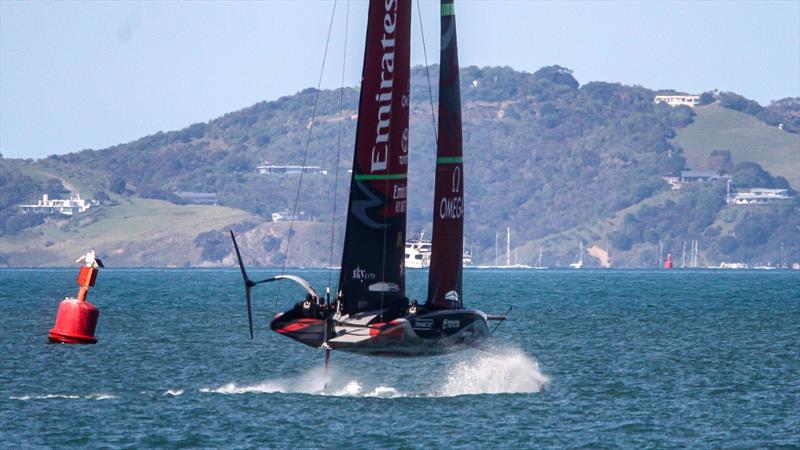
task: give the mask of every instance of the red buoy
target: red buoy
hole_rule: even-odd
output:
[[[667,269],[672,269],[673,267],[673,263],[671,258],[671,254],[669,254],[668,253],[667,258],[664,264],[664,268]]]
[[[94,252],[90,252],[85,258],[88,266],[81,267],[77,280],[79,287],[78,298],[66,298],[60,304],[54,327],[50,329],[48,338],[50,342],[85,344],[92,344],[98,342],[94,335],[100,311],[91,303],[86,300],[88,288],[94,286],[97,277],[98,267],[102,267],[100,260],[94,258]]]
[[[54,326],[49,332],[49,341],[54,342],[84,344],[92,344],[98,342],[94,335],[99,314],[99,310],[94,305],[87,301],[83,301],[73,298],[66,298],[60,304],[56,321]]]

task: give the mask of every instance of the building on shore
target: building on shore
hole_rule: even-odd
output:
[[[684,106],[693,107],[699,103],[700,95],[693,95],[681,94],[679,95],[657,95],[654,99],[654,103],[665,103],[671,107]]]
[[[258,173],[262,175],[285,175],[308,174],[318,174],[327,175],[327,171],[323,170],[318,166],[285,165],[273,165],[266,162],[257,166]]]
[[[672,190],[676,190],[680,189],[681,185],[680,177],[668,176],[662,177],[662,179],[667,182],[670,186],[671,191]]]
[[[36,204],[27,204],[17,205],[24,213],[52,215],[61,215],[70,216],[84,212],[89,209],[92,205],[90,201],[81,199],[79,193],[71,194],[69,199],[50,199],[46,193]]]
[[[722,175],[716,171],[703,171],[687,170],[685,171],[681,171],[680,181],[682,184],[696,182],[728,181],[733,178],[729,175]]]
[[[293,221],[313,221],[316,219],[309,215],[304,211],[300,211],[294,216],[289,210],[282,210],[284,211],[275,212],[271,214],[272,222]]]
[[[730,195],[727,201],[728,204],[739,205],[762,204],[769,204],[775,202],[792,199],[792,197],[789,193],[788,189],[778,189],[756,188],[744,190],[738,190]]]

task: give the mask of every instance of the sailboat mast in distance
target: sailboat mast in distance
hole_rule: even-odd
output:
[[[409,106],[410,52],[411,1],[370,1],[358,117],[358,121],[339,286],[343,304],[343,313],[352,314],[363,310],[404,306],[405,301],[404,254],[406,218]]]
[[[507,238],[506,259],[506,267],[510,266],[510,227],[507,227]]]
[[[498,265],[499,252],[498,247],[499,233],[497,232],[496,231],[495,246],[495,266],[499,266]]]
[[[441,38],[437,150],[432,233],[432,249],[427,302],[434,308],[448,309],[461,307],[463,260],[464,184],[460,87],[456,27],[453,0],[441,0]]]

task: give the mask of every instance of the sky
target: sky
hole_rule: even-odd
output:
[[[333,26],[321,87],[334,89],[342,84],[355,87],[359,81],[366,23],[367,1],[331,1],[129,2],[23,2],[0,0],[0,152],[4,157],[33,158],[125,143],[155,132],[173,130],[212,119],[264,100],[272,100],[318,85],[330,22]],[[478,1],[456,1],[461,66],[507,66],[530,73],[554,63],[572,69],[578,82],[605,81],[698,93],[714,89],[737,92],[764,105],[781,98],[800,96],[800,1],[724,2]],[[414,4],[412,64],[425,64],[421,36],[424,32],[429,63],[438,62],[438,1],[423,0]]]

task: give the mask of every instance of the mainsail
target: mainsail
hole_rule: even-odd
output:
[[[436,308],[461,308],[463,260],[464,178],[462,152],[462,133],[461,110],[456,30],[453,0],[441,0],[441,39],[437,150],[432,238],[432,247],[428,291],[428,304]]]
[[[406,220],[409,106],[411,0],[374,0],[370,2],[353,165],[339,287],[344,313],[353,314],[361,311],[403,306],[407,303],[405,296],[404,250]]]

